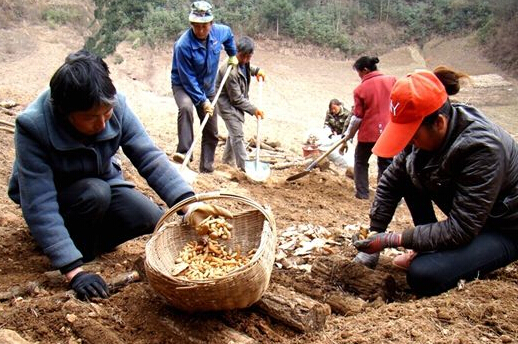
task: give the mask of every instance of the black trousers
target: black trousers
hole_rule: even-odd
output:
[[[194,137],[193,126],[194,122],[193,111],[194,105],[190,97],[181,86],[173,86],[173,93],[178,109],[177,128],[179,141],[176,151],[185,155],[193,143]],[[214,113],[208,120],[202,131],[200,164],[199,167],[200,172],[211,172],[215,169],[213,167],[216,147],[218,142],[218,136],[217,113]],[[201,123],[206,116],[201,105],[195,106],[197,115]],[[208,96],[211,101],[215,96]]]
[[[357,198],[366,199],[369,197],[369,182],[368,177],[369,159],[372,154],[372,149],[375,143],[373,142],[358,142],[355,149],[354,174],[354,178]],[[377,178],[378,182],[385,170],[393,160],[390,158],[385,158],[377,157],[378,174]]]
[[[94,178],[89,178],[80,180],[58,193],[58,202],[60,206],[60,212],[64,219],[71,238],[78,249],[83,255],[83,261],[90,261],[100,254],[111,250],[121,243],[142,235],[152,233],[156,224],[164,212],[160,207],[134,188],[127,186],[111,186],[103,180]]]
[[[489,228],[484,230],[465,246],[447,250],[430,252],[419,252],[412,261],[407,272],[407,281],[409,285],[416,294],[425,296],[436,295],[455,287],[461,279],[469,281],[502,267],[518,259],[518,235],[499,232],[497,228]],[[432,202],[426,194],[418,190],[411,182],[407,180],[404,197],[415,225],[437,222]]]

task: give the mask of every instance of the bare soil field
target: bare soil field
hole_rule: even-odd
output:
[[[5,338],[8,329],[14,331],[29,343],[240,343],[294,343],[518,343],[518,265],[514,264],[436,297],[418,298],[409,293],[404,274],[390,265],[392,252],[385,253],[375,271],[390,276],[395,282],[395,289],[390,298],[360,298],[359,294],[331,285],[313,285],[315,293],[312,298],[324,304],[327,300],[319,299],[315,292],[334,288],[348,302],[350,309],[345,311],[332,307],[322,328],[304,332],[293,328],[284,321],[270,316],[256,306],[243,310],[190,315],[175,310],[144,281],[129,284],[116,291],[109,299],[84,302],[75,298],[32,239],[18,206],[7,198],[7,186],[14,155],[13,134],[1,129],[0,176],[3,181],[0,185],[0,294],[0,343],[23,343]],[[349,108],[352,104],[352,91],[360,81],[351,68],[353,61],[341,59],[331,52],[284,42],[262,40],[257,42],[257,49],[252,62],[265,70],[267,74],[263,97],[266,118],[263,125],[263,134],[268,140],[280,142],[283,150],[293,155],[300,155],[305,132],[311,128],[322,126],[327,105],[331,98],[340,98]],[[356,252],[350,244],[350,228],[368,223],[369,201],[355,199],[353,180],[327,169],[317,169],[307,176],[291,183],[286,182],[286,177],[301,171],[302,166],[273,171],[266,183],[254,183],[234,168],[221,164],[222,146],[217,149],[215,173],[199,175],[194,184],[197,193],[219,190],[246,196],[272,209],[279,234],[296,226],[321,226],[332,232],[337,243],[330,251],[316,251],[304,260],[308,264],[323,254],[352,259]],[[400,77],[417,68],[432,68],[440,64],[449,65],[473,75],[472,82],[454,99],[475,105],[514,135],[518,135],[518,100],[517,83],[482,58],[469,38],[433,40],[421,50],[416,47],[402,47],[380,57],[380,71]],[[0,113],[0,120],[14,123],[14,115],[24,109],[48,84],[49,79],[68,53],[82,47],[86,37],[72,29],[37,26],[24,22],[0,32],[0,101],[14,100],[18,105]],[[133,49],[130,43],[123,43],[108,60],[117,89],[126,94],[133,109],[157,144],[170,155],[176,147],[176,109],[169,82],[171,55],[169,45],[153,50],[145,48]],[[131,241],[100,257],[86,267],[91,271],[98,272],[108,279],[130,270],[142,254],[150,235]],[[304,269],[286,269],[275,265],[271,282],[293,289],[311,277]],[[123,160],[127,177],[149,196],[161,202],[154,193],[132,168],[127,160]],[[412,225],[406,207],[402,204],[389,228],[396,231]],[[249,117],[245,127],[247,139],[255,134],[255,122]],[[214,336],[214,332],[239,334],[235,339]],[[257,86],[252,84],[251,99],[257,101]],[[219,121],[220,133],[226,135],[224,124]],[[376,171],[371,170],[373,188]],[[197,148],[193,166],[197,166]]]

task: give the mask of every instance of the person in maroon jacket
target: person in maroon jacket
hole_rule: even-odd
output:
[[[358,74],[361,79],[361,84],[354,89],[354,110],[352,118],[348,127],[345,133],[346,141],[352,139],[358,131],[357,143],[355,151],[354,176],[356,192],[355,197],[361,199],[369,199],[369,186],[368,175],[369,159],[372,153],[371,150],[389,121],[390,115],[390,100],[389,98],[391,90],[396,81],[396,77],[383,74],[377,70],[377,65],[380,60],[376,57],[362,56],[354,63],[353,68]],[[390,164],[393,159],[378,157],[377,161],[378,169],[378,182],[385,170]],[[344,142],[344,146],[340,150],[342,154],[347,147]]]

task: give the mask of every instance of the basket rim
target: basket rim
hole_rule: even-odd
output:
[[[264,223],[261,233],[261,238],[259,246],[250,261],[246,264],[230,272],[223,276],[215,277],[210,279],[196,280],[190,280],[168,275],[166,277],[175,283],[183,285],[176,288],[186,289],[193,288],[202,285],[216,284],[221,281],[232,278],[236,275],[240,274],[244,271],[254,268],[260,261],[267,245],[267,240],[263,240],[266,235],[270,235],[275,238],[276,236],[276,226],[272,213],[256,202],[247,197],[230,193],[222,192],[217,192],[201,193],[190,197],[178,203],[167,211],[156,224],[155,229],[152,236],[146,244],[145,249],[146,257],[149,257],[148,253],[154,241],[161,235],[165,235],[167,226],[163,226],[166,220],[170,215],[175,213],[182,207],[187,204],[205,200],[221,198],[232,199],[246,203],[262,213],[269,225],[266,227],[270,230],[265,230]],[[161,272],[149,263],[148,259],[145,259],[146,266],[161,274]],[[245,211],[239,214],[245,214]]]
[[[152,234],[154,236],[161,228],[166,219],[172,214],[177,212],[184,206],[193,203],[198,202],[202,202],[206,200],[216,199],[221,198],[237,200],[249,205],[258,210],[263,214],[270,224],[273,231],[276,232],[276,227],[274,218],[272,213],[260,205],[260,204],[245,196],[240,195],[231,193],[218,191],[210,192],[196,194],[185,199],[179,202],[166,211],[159,220],[155,226],[154,230]]]

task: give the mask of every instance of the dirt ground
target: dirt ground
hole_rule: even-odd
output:
[[[0,257],[0,293],[18,290],[17,296],[0,301],[0,329],[13,330],[30,343],[202,343],[208,340],[177,337],[171,327],[175,321],[201,321],[199,331],[205,331],[204,325],[216,320],[262,343],[518,343],[518,265],[514,264],[436,297],[415,298],[408,292],[403,273],[391,267],[390,257],[384,255],[378,270],[391,274],[396,279],[396,297],[391,302],[366,302],[362,312],[352,315],[330,314],[322,331],[315,333],[300,333],[265,315],[254,307],[245,310],[190,316],[177,311],[169,305],[144,281],[130,284],[112,295],[109,299],[81,303],[66,287],[32,239],[19,209],[7,196],[7,186],[14,154],[13,135],[2,129],[0,139],[3,148],[0,153]],[[359,80],[351,68],[353,61],[340,59],[335,54],[281,42],[258,41],[253,61],[268,73],[262,101],[266,116],[263,126],[263,136],[281,143],[283,149],[293,155],[300,155],[305,132],[312,127],[321,127],[329,99],[340,98],[349,108],[352,103],[352,92]],[[216,173],[199,175],[194,184],[196,192],[220,190],[246,196],[272,209],[279,234],[292,225],[310,224],[322,226],[336,233],[344,232],[346,225],[368,224],[369,201],[355,199],[353,181],[328,170],[318,170],[290,184],[284,180],[302,168],[275,170],[264,184],[252,182],[234,169],[221,164],[222,146],[216,151]],[[480,56],[469,38],[432,41],[421,50],[416,47],[404,47],[381,56],[380,70],[399,77],[417,68],[432,68],[439,64],[451,65],[473,75],[472,83],[455,98],[478,106],[515,136],[518,132],[516,80],[512,80]],[[19,112],[46,87],[51,76],[68,53],[81,47],[85,38],[74,30],[50,28],[23,23],[0,32],[0,101],[12,100],[19,104],[10,110]],[[128,42],[120,46],[115,55],[107,58],[117,88],[127,95],[130,103],[159,147],[171,155],[176,145],[176,107],[169,87],[170,46],[152,50],[140,48],[135,51]],[[149,235],[122,245],[87,266],[89,270],[98,272],[107,278],[132,269],[133,263],[142,254]],[[403,204],[389,228],[399,231],[412,224]],[[156,196],[128,164],[124,164],[127,175],[139,188],[159,202]],[[355,251],[346,239],[336,254],[349,258],[354,256]],[[245,124],[246,137],[253,137],[256,125],[250,116]],[[288,272],[275,266],[273,276],[278,280]],[[14,122],[14,116],[0,113],[2,121]],[[251,91],[251,100],[259,100],[255,83]],[[220,120],[220,133],[227,134]],[[375,171],[371,170],[373,188]]]

